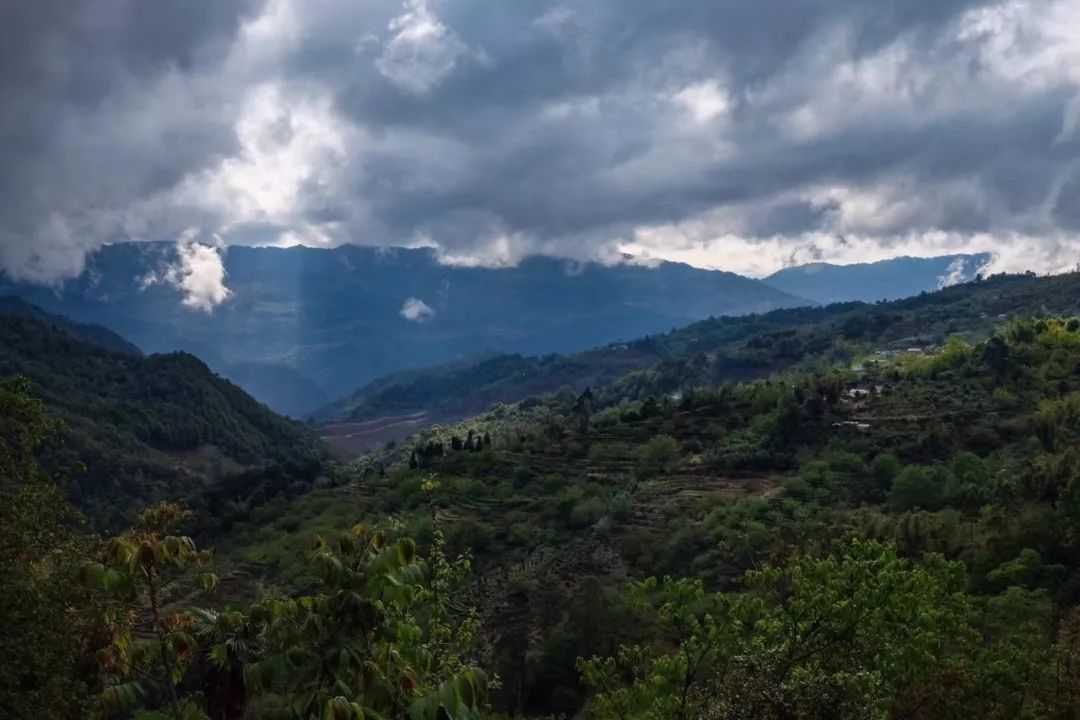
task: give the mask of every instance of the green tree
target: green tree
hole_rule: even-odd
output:
[[[951,701],[968,690],[968,686],[950,688],[947,673],[953,659],[968,651],[978,638],[971,624],[971,603],[963,593],[964,576],[960,567],[930,556],[921,566],[899,558],[893,548],[865,540],[848,544],[841,553],[823,558],[801,557],[785,567],[771,566],[747,574],[748,592],[739,595],[707,594],[697,582],[666,580],[653,597],[651,619],[660,630],[655,645],[623,647],[615,657],[579,661],[584,681],[595,690],[591,709],[598,720],[633,718],[643,720],[694,718],[853,718],[904,717],[929,703]],[[657,587],[651,580],[632,586],[636,596],[646,596]],[[953,693],[943,701],[937,693]]]
[[[589,387],[584,392],[577,397],[572,408],[572,413],[576,417],[578,425],[578,432],[583,437],[587,437],[588,434],[590,421],[594,406],[594,396]]]
[[[893,453],[882,453],[877,456],[871,464],[870,473],[876,490],[880,497],[885,495],[891,488],[901,468],[898,458]]]
[[[621,647],[615,657],[584,659],[578,661],[584,683],[598,691],[593,698],[592,714],[599,720],[619,718],[639,718],[643,720],[683,720],[700,717],[712,701],[705,693],[706,688],[731,660],[741,638],[742,630],[757,609],[743,598],[706,592],[700,581],[666,578],[659,589],[654,578],[630,584],[629,594],[633,603],[641,607],[654,603],[653,621],[669,652],[657,652],[655,648],[643,645]]]
[[[488,678],[473,662],[476,622],[473,616],[452,617],[451,584],[469,566],[466,559],[451,564],[443,557],[441,535],[436,533],[435,544],[427,563],[417,554],[414,542],[408,539],[390,541],[382,532],[359,525],[333,539],[314,538],[309,555],[327,589],[323,594],[286,599],[269,599],[252,607],[249,618],[258,633],[258,659],[247,666],[245,676],[249,688],[282,695],[291,718],[359,719],[369,717],[464,720],[478,717],[487,696]]]
[[[657,435],[638,450],[638,474],[642,479],[650,478],[663,473],[669,472],[674,469],[679,459],[679,443],[669,435]]]
[[[85,614],[77,611],[86,605],[85,592],[73,581],[87,544],[77,531],[81,519],[36,461],[37,450],[57,437],[58,426],[48,418],[41,402],[30,395],[28,383],[22,378],[0,381],[0,579],[0,704],[4,718],[84,718],[91,697],[92,668],[85,667],[82,661],[89,632]]]
[[[180,696],[177,690],[188,665],[194,658],[199,646],[191,633],[192,624],[187,616],[168,612],[164,604],[180,592],[189,592],[196,581],[203,589],[213,589],[218,579],[210,572],[194,572],[209,563],[209,553],[198,550],[190,537],[170,534],[192,515],[178,505],[164,502],[140,512],[136,526],[129,531],[106,542],[99,561],[85,563],[79,574],[84,586],[103,592],[107,598],[102,617],[103,625],[111,641],[98,655],[108,681],[99,701],[106,712],[115,712],[142,703],[144,699],[163,701],[174,720],[200,716],[197,698]]]
[[[896,477],[889,492],[887,502],[890,509],[897,512],[919,508],[934,509],[940,505],[943,489],[929,470],[918,466],[907,466]]]
[[[1024,548],[1014,560],[1004,562],[986,574],[987,580],[996,585],[1003,588],[1014,586],[1032,589],[1040,587],[1056,587],[1066,578],[1066,568],[1059,564],[1048,564],[1044,563],[1039,553],[1031,548]]]

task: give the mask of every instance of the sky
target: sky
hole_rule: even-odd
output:
[[[108,242],[151,240],[177,241],[180,263],[168,278],[212,305],[226,298],[219,259],[229,245],[430,246],[446,264],[509,265],[535,253],[608,262],[670,259],[757,276],[806,261],[861,262],[901,255],[993,252],[992,270],[1059,271],[1077,266],[1080,246],[1080,0],[578,0],[93,0],[2,0],[0,12],[0,268],[16,279],[53,285],[82,272],[87,254]]]

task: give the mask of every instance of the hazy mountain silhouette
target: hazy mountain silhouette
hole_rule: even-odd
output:
[[[814,263],[783,269],[763,279],[765,283],[782,291],[820,303],[840,302],[856,300],[861,301],[893,300],[933,291],[945,286],[972,280],[990,259],[990,254],[972,254],[968,255],[949,255],[931,258],[899,257],[878,262],[843,265],[824,263]]]
[[[334,249],[230,247],[225,255],[226,283],[234,294],[210,314],[182,305],[182,293],[167,282],[145,283],[177,260],[175,246],[163,243],[131,243],[108,246],[92,256],[84,273],[57,290],[0,281],[0,292],[14,293],[49,310],[109,327],[148,352],[190,350],[277,410],[299,416],[380,376],[406,368],[432,365],[491,351],[533,354],[572,352],[609,342],[666,330],[711,316],[742,314],[805,304],[805,300],[734,273],[702,270],[671,262],[649,267],[572,262],[544,257],[528,258],[514,268],[447,267],[428,249],[379,249],[349,246]]]

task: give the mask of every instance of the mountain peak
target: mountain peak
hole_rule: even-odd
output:
[[[988,253],[975,254],[957,254],[926,258],[902,256],[880,261],[842,265],[825,262],[816,262],[783,269],[763,279],[766,284],[789,293],[821,303],[841,302],[855,300],[864,301],[891,300],[920,294],[958,283],[973,280],[991,258]]]

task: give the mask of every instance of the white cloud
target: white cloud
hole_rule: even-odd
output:
[[[229,60],[231,63],[249,66],[280,60],[285,53],[296,48],[303,38],[303,28],[294,0],[268,0],[262,13],[251,18],[243,25],[238,41]]]
[[[417,94],[427,93],[453,71],[459,60],[469,52],[469,48],[445,25],[428,8],[425,0],[407,0],[402,14],[394,18],[388,26],[392,36],[384,45],[375,63],[379,72],[404,90]]]
[[[326,96],[295,89],[288,90],[278,83],[266,83],[253,88],[245,98],[242,111],[235,125],[238,151],[207,171],[188,179],[175,194],[173,201],[213,211],[224,220],[223,233],[227,233],[230,225],[245,223],[269,223],[294,228],[303,224],[300,217],[305,193],[322,194],[331,190],[348,145],[348,129],[336,116]]]
[[[532,27],[544,30],[556,36],[570,23],[575,19],[575,11],[564,5],[555,5],[534,19],[531,23]]]
[[[672,101],[684,108],[695,122],[699,124],[706,124],[729,112],[731,103],[729,96],[719,85],[716,81],[709,80],[687,86],[672,95]]]
[[[177,262],[165,271],[163,279],[181,290],[185,296],[182,304],[208,313],[231,296],[233,292],[224,285],[226,274],[219,247],[200,243],[196,240],[196,232],[190,231],[183,234],[178,241],[176,246],[178,257]],[[148,279],[144,278],[142,283],[147,284]]]
[[[964,258],[957,258],[950,263],[945,274],[939,277],[938,282],[938,287],[943,288],[952,286],[964,281],[966,274],[966,268],[967,264]]]
[[[1018,232],[1002,232],[898,231],[886,234],[842,233],[817,231],[763,238],[732,231],[721,216],[704,215],[684,222],[637,227],[629,240],[612,241],[613,250],[634,256],[636,263],[663,260],[683,262],[702,268],[726,270],[753,277],[763,277],[783,267],[822,261],[843,264],[872,262],[900,256],[929,257],[953,254],[988,253],[993,258],[977,272],[987,273],[1032,271],[1051,274],[1074,270],[1080,258],[1080,233],[1029,234]]]
[[[438,243],[433,244],[437,249],[439,262],[444,265],[460,267],[512,267],[517,265],[524,257],[531,242],[521,235],[502,232],[493,232],[477,242],[469,252],[457,252],[447,249]]]
[[[405,301],[400,311],[400,315],[407,320],[419,323],[423,323],[435,316],[435,311],[423,301],[414,297],[409,297]]]
[[[55,284],[78,275],[83,271],[88,243],[71,230],[65,218],[57,213],[51,213],[37,229],[31,242],[20,242],[21,238],[9,237],[0,231],[0,269],[4,269],[15,280],[48,285]]]

